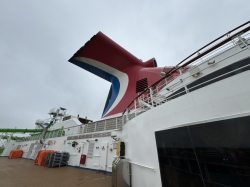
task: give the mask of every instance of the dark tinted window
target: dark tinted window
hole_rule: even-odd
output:
[[[214,187],[223,187],[227,186],[236,187],[250,187],[250,116],[219,121],[179,128],[156,132],[156,140],[163,187],[173,187],[190,186],[194,187],[199,186]],[[201,170],[202,176],[200,173]]]
[[[204,180],[208,182],[212,182],[229,186],[250,186],[250,117],[242,117],[244,118],[239,118],[220,121],[203,124],[189,127],[190,132],[196,152]]]
[[[156,139],[159,159],[161,171],[161,175],[163,186],[166,187],[184,186],[188,187],[197,186],[203,186],[197,161],[195,155],[193,147],[189,136],[187,127],[183,127],[181,128],[168,130],[156,132]]]

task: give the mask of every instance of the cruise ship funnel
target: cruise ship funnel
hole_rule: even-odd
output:
[[[145,62],[144,62],[133,55],[113,41],[101,32],[99,32],[95,35],[69,59],[69,63],[70,62],[100,77],[110,82],[111,86],[103,112],[102,117],[106,117],[116,115],[118,115],[123,112],[130,102],[136,97],[138,92],[143,89],[157,81],[160,77],[160,73],[164,68],[158,68],[156,60],[153,58]],[[141,80],[144,80],[144,84],[142,85],[136,83]],[[137,88],[138,84],[141,87]]]

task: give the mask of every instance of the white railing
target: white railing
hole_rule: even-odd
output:
[[[211,79],[207,81],[197,85],[191,88],[187,88],[187,85],[195,81],[201,77],[210,73],[215,70],[208,69],[213,65],[218,64],[226,60],[227,58],[238,55],[245,51],[250,51],[250,41],[249,37],[250,33],[250,22],[247,22],[210,43],[194,53],[185,59],[181,62],[174,68],[168,72],[165,72],[167,75],[146,89],[142,92],[131,102],[127,108],[123,113],[122,119],[123,125],[130,120],[139,115],[153,108],[163,104],[183,94],[185,94],[196,87],[201,86],[209,82],[227,75],[227,74],[238,70],[247,67],[245,66],[240,68],[218,76]],[[230,50],[237,46],[238,48],[233,54]],[[222,57],[222,53],[229,53],[223,57]],[[242,29],[239,31],[237,30]]]
[[[104,131],[108,131],[122,128],[122,117],[114,117],[116,118],[112,118],[86,124],[83,124],[67,128],[48,131],[46,134],[45,139],[59,137],[63,136],[86,135],[85,137],[89,138],[101,136],[103,137],[108,135],[110,135],[105,132],[101,132]],[[22,142],[23,141],[27,141],[40,140],[42,135],[41,134],[43,133],[35,133],[30,136],[20,138],[16,141]]]

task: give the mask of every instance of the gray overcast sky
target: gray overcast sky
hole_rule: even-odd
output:
[[[0,0],[0,123],[0,128],[35,128],[34,122],[38,119],[45,119],[49,117],[47,114],[50,109],[56,107],[64,107],[68,109],[68,114],[86,116],[91,119],[96,120],[100,119],[111,83],[103,80],[68,62],[69,58],[95,34],[100,30],[113,40],[133,54],[144,61],[155,57],[159,66],[174,65],[199,48],[228,31],[249,20],[250,14],[250,0],[191,0],[187,1],[171,0],[150,1],[142,0],[125,1],[113,0],[98,1],[94,0],[48,1],[25,1]]]

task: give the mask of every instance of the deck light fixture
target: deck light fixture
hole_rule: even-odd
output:
[[[209,60],[211,61],[207,61],[209,62],[206,64],[211,65],[215,64],[215,60]]]
[[[161,72],[160,75],[161,77],[165,77],[166,75],[166,73],[165,72]]]

